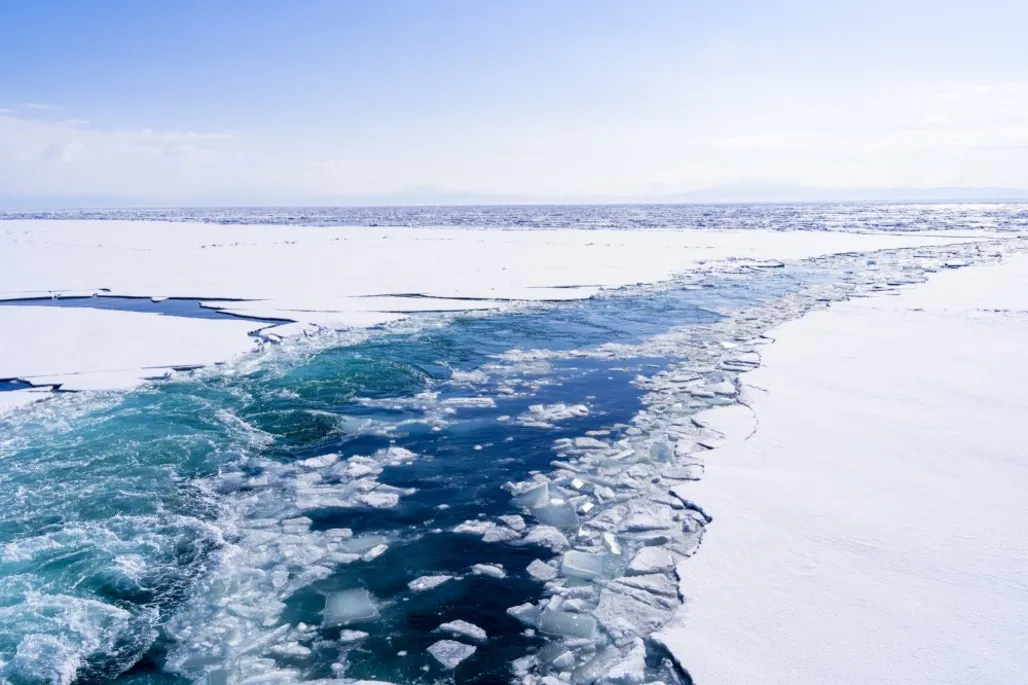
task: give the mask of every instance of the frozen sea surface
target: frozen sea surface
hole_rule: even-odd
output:
[[[325,336],[297,340],[236,361],[124,392],[74,393],[0,417],[0,683],[287,683],[328,679],[415,682],[687,682],[683,665],[637,635],[641,627],[660,626],[680,603],[668,558],[650,547],[680,556],[694,552],[707,519],[701,504],[668,496],[668,485],[702,476],[702,452],[719,444],[720,435],[688,418],[705,407],[735,403],[735,374],[760,362],[754,347],[766,326],[848,294],[884,292],[921,280],[925,271],[992,257],[995,247],[964,245],[774,264],[511,313],[433,316],[361,336]]]
[[[522,227],[531,228],[689,228],[797,230],[906,231],[991,229],[1014,232],[1028,227],[1028,206],[1024,203],[827,203],[823,204],[774,204],[590,205],[394,207],[303,207],[92,210],[73,210],[0,213],[0,219],[137,219],[210,222],[224,224],[250,224],[257,223],[308,225]]]

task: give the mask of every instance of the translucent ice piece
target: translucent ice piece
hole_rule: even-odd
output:
[[[614,647],[609,647],[599,653],[589,661],[576,669],[572,673],[572,682],[575,685],[589,685],[597,680],[621,658],[620,652]]]
[[[516,506],[522,506],[530,508],[539,507],[547,504],[549,500],[549,489],[547,483],[543,483],[528,489],[513,497],[513,501]]]
[[[363,554],[375,547],[388,541],[386,537],[379,535],[366,535],[349,539],[344,539],[339,542],[339,549],[344,552],[355,554]]]
[[[610,574],[612,565],[609,555],[605,554],[591,554],[575,550],[565,552],[561,566],[561,571],[564,575],[588,580],[606,576]]]
[[[548,634],[564,637],[577,638],[592,638],[596,632],[597,624],[595,619],[589,615],[567,613],[559,611],[545,610],[539,615],[538,626],[541,631]]]
[[[378,616],[378,610],[369,592],[362,588],[355,588],[332,593],[327,597],[323,615],[323,626],[335,626],[373,619]]]
[[[533,507],[532,512],[541,523],[559,528],[577,528],[579,524],[577,515],[573,507],[566,503],[556,505],[549,503],[543,506]]]

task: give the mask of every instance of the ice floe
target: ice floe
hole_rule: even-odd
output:
[[[429,646],[427,650],[445,669],[452,670],[462,662],[474,654],[477,650],[476,646],[469,645],[451,640],[441,640]]]

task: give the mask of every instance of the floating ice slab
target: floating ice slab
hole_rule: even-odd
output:
[[[359,554],[363,554],[380,545],[386,544],[388,540],[385,536],[379,535],[366,535],[357,537],[340,540],[339,544],[339,548],[346,553]]]
[[[486,530],[482,537],[483,541],[488,543],[495,542],[505,542],[519,539],[522,535],[510,528],[497,526]]]
[[[645,671],[646,665],[645,661],[646,651],[643,639],[637,638],[633,642],[628,654],[620,661],[613,665],[605,674],[602,681],[606,685],[641,685],[644,681],[646,676]]]
[[[495,522],[483,520],[468,520],[454,527],[453,532],[467,534],[482,535],[496,526]]]
[[[471,568],[473,574],[478,575],[483,575],[501,579],[506,577],[506,573],[502,566],[490,564],[474,564]]]
[[[345,629],[340,632],[339,639],[341,643],[349,643],[361,641],[369,636],[367,632],[356,630]]]
[[[365,621],[378,617],[378,610],[369,592],[362,588],[355,588],[332,593],[328,595],[323,613],[323,625],[328,626],[336,626]]]
[[[517,506],[531,508],[545,505],[550,501],[548,483],[542,483],[520,492],[513,497],[513,503]]]
[[[542,632],[553,635],[571,638],[591,638],[595,635],[597,626],[596,619],[587,614],[568,613],[560,611],[545,610],[539,615],[538,626]]]
[[[409,582],[408,586],[412,591],[419,592],[431,590],[454,578],[450,575],[431,575],[429,576],[423,576]]]
[[[451,640],[440,640],[429,647],[427,651],[446,669],[451,670],[478,651],[476,647]]]
[[[556,578],[559,574],[557,570],[538,559],[534,559],[527,567],[527,572],[535,579],[543,582],[547,582]]]
[[[516,515],[505,515],[499,517],[508,527],[515,531],[521,532],[526,528],[526,524],[522,516]]]
[[[528,534],[520,541],[523,544],[533,544],[547,547],[554,552],[562,552],[570,547],[570,543],[565,535],[552,526],[540,525],[530,530]]]
[[[436,631],[444,632],[478,641],[485,641],[487,637],[486,631],[479,627],[466,621],[461,620],[457,620],[441,624]]]
[[[592,554],[574,550],[570,550],[564,553],[560,571],[567,576],[589,580],[606,576],[610,573],[612,564],[609,556],[605,554]]]

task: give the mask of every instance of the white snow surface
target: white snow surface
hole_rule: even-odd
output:
[[[566,300],[590,297],[601,289],[665,280],[705,262],[730,259],[798,259],[834,253],[960,242],[961,236],[901,235],[812,232],[685,230],[522,230],[447,228],[298,227],[131,221],[63,221],[17,220],[0,222],[0,299],[92,294],[104,289],[112,296],[239,298],[246,302],[222,303],[226,311],[296,321],[273,332],[293,336],[314,325],[335,329],[361,328],[391,322],[415,312],[500,308],[512,301]],[[18,377],[36,382],[63,381],[65,389],[124,388],[175,365],[210,364],[254,347],[247,333],[263,325],[246,321],[172,318],[145,313],[0,306],[0,377]]]
[[[744,414],[736,410],[723,423],[742,426],[733,444],[708,453],[704,480],[677,487],[714,517],[698,553],[677,566],[687,604],[661,637],[699,685],[943,684],[1007,685],[1025,681],[1028,665],[1028,454],[1028,255],[1014,255],[1001,264],[937,273],[928,283],[894,296],[847,302],[783,325],[770,333],[776,342],[764,349],[762,368],[742,376],[745,397],[759,424],[748,439]]]

